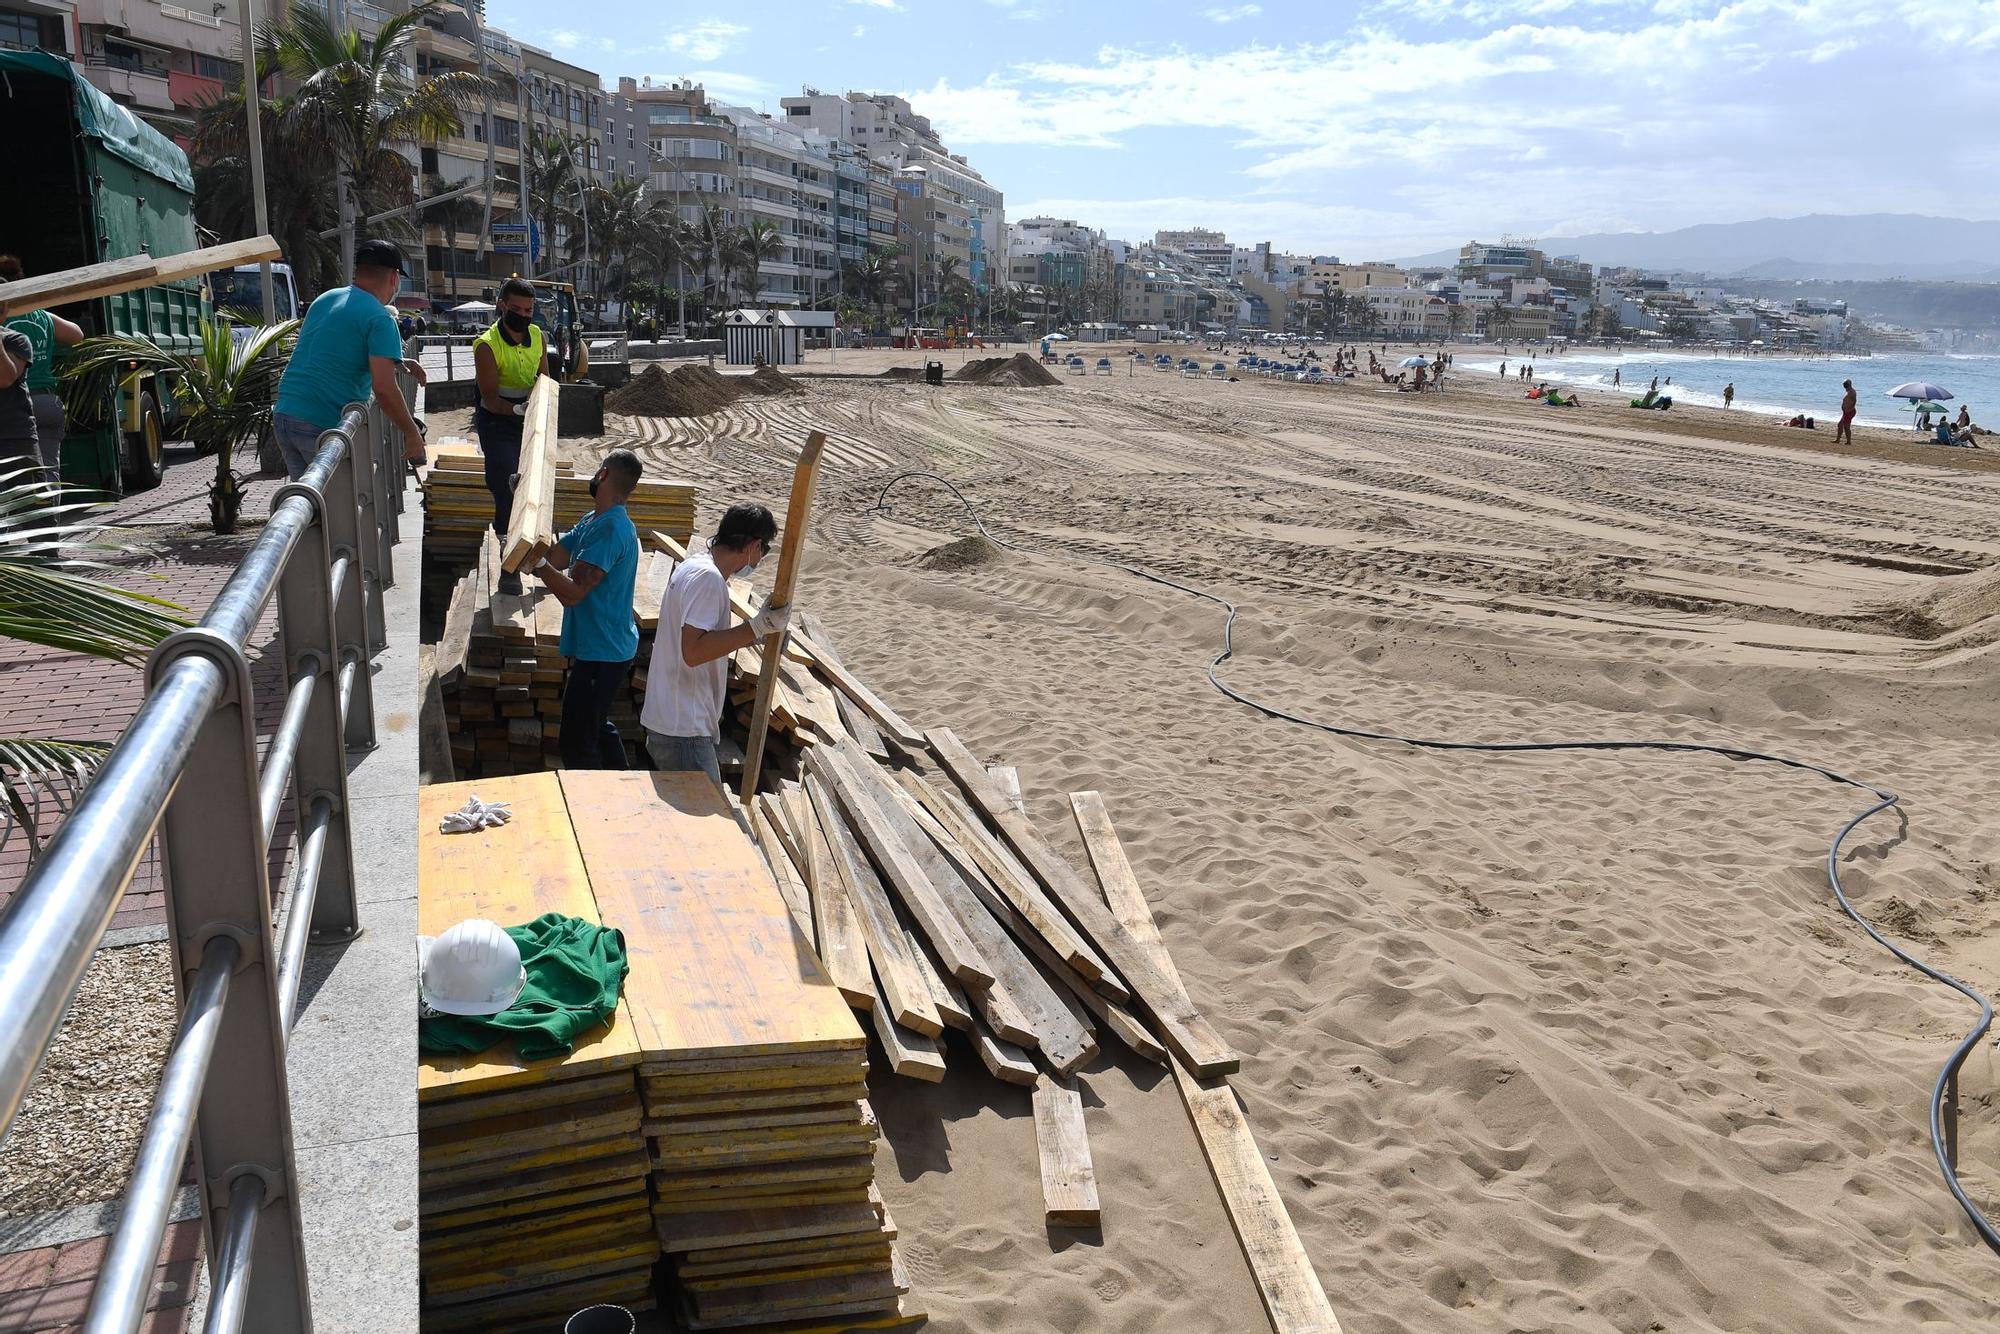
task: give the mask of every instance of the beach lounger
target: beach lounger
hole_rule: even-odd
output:
[[[1227,379],[1227,366],[1221,362],[1215,362],[1208,373],[1210,379]]]
[[[1096,363],[1096,373],[1109,376],[1113,374],[1113,366],[1110,357],[1099,357]]]

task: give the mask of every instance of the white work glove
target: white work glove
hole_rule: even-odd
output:
[[[475,794],[470,796],[464,807],[447,815],[439,824],[440,832],[446,834],[476,832],[482,829],[507,824],[511,818],[508,802],[482,802]]]
[[[759,639],[784,632],[788,628],[792,612],[791,606],[787,605],[773,607],[767,604],[748,621]]]
[[[512,406],[512,415],[516,417],[525,417],[527,404],[525,401],[517,401]]]

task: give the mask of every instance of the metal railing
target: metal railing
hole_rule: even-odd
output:
[[[382,601],[403,502],[401,448],[374,399],[348,406],[302,478],[277,490],[268,523],[199,624],[167,638],[150,656],[147,699],[0,916],[0,1013],[8,1017],[0,1054],[0,1137],[11,1125],[155,830],[160,833],[181,1017],[84,1327],[91,1334],[130,1334],[141,1322],[189,1144],[198,1147],[210,1270],[207,1334],[300,1331],[312,1328],[285,1057],[308,943],[348,940],[359,933],[347,775],[347,752],[375,745],[369,659],[386,641]],[[256,704],[247,646],[274,595],[277,601],[286,703],[260,772],[257,761]],[[287,793],[300,821],[282,942],[274,934],[269,844]]]

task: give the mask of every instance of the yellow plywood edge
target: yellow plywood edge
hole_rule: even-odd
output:
[[[798,931],[768,869],[717,786],[701,774],[567,771],[559,779],[602,919],[624,931],[631,967],[625,992],[640,1047],[650,1057],[807,1052],[864,1047],[865,1039],[847,1005]]]
[[[554,774],[535,774],[421,788],[418,795],[418,930],[434,937],[459,920],[482,917],[508,927],[552,911],[596,922],[601,920],[570,825],[562,791]],[[608,1027],[585,1034],[567,1057],[522,1062],[507,1043],[475,1055],[421,1058],[418,1072],[419,1097],[427,1101],[603,1073],[637,1065],[640,1052],[629,1007],[622,1000]],[[485,801],[508,801],[513,819],[505,825],[471,834],[441,835],[438,823],[475,793]]]

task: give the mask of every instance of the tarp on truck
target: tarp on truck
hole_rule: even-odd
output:
[[[186,155],[171,140],[124,109],[80,75],[69,60],[41,51],[0,50],[0,76],[37,75],[61,79],[73,86],[76,115],[82,133],[98,141],[106,151],[190,194],[195,187]]]

